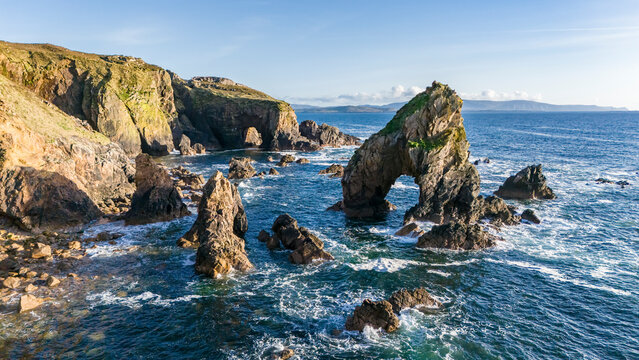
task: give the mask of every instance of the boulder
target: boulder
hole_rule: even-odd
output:
[[[251,164],[254,161],[250,158],[246,157],[242,158],[234,157],[230,160],[229,167],[229,179],[240,179],[249,178],[255,176],[256,172],[254,168]]]
[[[296,220],[288,214],[283,214],[276,219],[272,227],[273,236],[269,236],[264,230],[260,233],[261,241],[266,242],[268,248],[273,249],[277,248],[281,245],[285,248],[293,250],[288,259],[295,264],[309,264],[318,260],[333,260],[333,256],[324,250],[324,243],[307,229],[303,227],[299,227]]]
[[[424,234],[425,233],[417,224],[413,223],[409,223],[403,227],[394,234],[397,236],[403,236],[418,237]]]
[[[532,209],[527,209],[523,211],[521,215],[521,219],[528,221],[535,224],[539,224],[542,222],[541,221],[536,215]]]
[[[381,130],[367,139],[361,147],[355,151],[344,171],[342,182],[344,214],[349,217],[361,218],[382,216],[393,208],[385,198],[397,178],[403,175],[413,176],[419,188],[419,203],[405,213],[405,221],[428,220],[437,223],[444,223],[454,219],[468,222],[475,198],[479,195],[479,175],[475,167],[468,161],[469,147],[461,114],[462,100],[449,86],[434,81],[425,91],[417,95],[399,110],[390,122]]]
[[[51,288],[58,286],[60,284],[60,280],[55,277],[51,275],[51,276],[48,277],[46,281],[47,286]]]
[[[244,147],[260,147],[262,144],[262,138],[260,134],[256,128],[254,127],[250,127],[246,129],[244,137]]]
[[[38,298],[36,296],[29,294],[25,294],[27,295],[23,295],[20,297],[19,306],[19,312],[21,313],[29,311],[34,309],[40,306],[44,301],[44,299]]]
[[[136,157],[136,168],[135,181],[137,188],[132,198],[131,206],[130,210],[126,213],[124,217],[126,225],[143,224],[161,221],[167,221],[191,214],[182,200],[179,192],[174,185],[167,171],[154,162],[148,154],[141,154]]]
[[[331,174],[330,178],[341,178],[344,174],[344,167],[341,165],[337,164],[333,164],[331,165],[325,169],[319,171],[319,174]]]
[[[532,165],[525,168],[520,171],[515,175],[509,177],[499,189],[494,194],[505,199],[517,199],[521,200],[530,199],[555,199],[556,197],[552,190],[547,186],[545,177],[542,173],[542,165]]]
[[[279,175],[279,172],[275,169],[274,168],[270,168],[269,171],[269,175]]]
[[[197,219],[191,228],[178,242],[193,244],[198,247],[195,266],[197,272],[213,277],[226,274],[235,269],[243,272],[253,267],[246,255],[243,237],[247,230],[247,220],[239,193],[236,187],[227,180],[219,170],[207,182],[203,189],[203,197],[199,204]]]
[[[457,250],[476,250],[490,247],[495,245],[496,237],[483,230],[481,226],[477,224],[468,225],[460,222],[451,222],[441,225],[436,225],[427,233],[419,237],[417,247],[424,248],[435,248]]]
[[[284,350],[278,351],[273,352],[270,357],[271,360],[287,360],[294,356],[295,352],[291,349],[289,348],[285,348]]]
[[[400,323],[397,316],[393,311],[393,305],[386,300],[376,301],[365,299],[361,305],[356,307],[352,316],[348,317],[345,325],[345,329],[351,331],[363,331],[364,327],[369,326],[375,329],[381,328],[389,333],[394,331],[399,327]]]
[[[196,152],[191,147],[191,142],[187,135],[182,134],[181,139],[178,147],[181,155],[195,155]]]
[[[14,289],[18,288],[21,284],[21,279],[17,277],[9,276],[2,282],[2,284],[5,288]]]
[[[41,243],[37,243],[35,247],[32,251],[30,256],[34,259],[46,258],[52,256],[52,251],[51,246]]]
[[[392,294],[388,301],[392,306],[393,312],[398,313],[404,309],[419,306],[434,307],[432,306],[440,307],[441,303],[435,299],[423,288],[419,288],[411,291],[404,289],[398,291]]]
[[[300,158],[296,160],[296,163],[301,164],[308,164],[311,162],[308,159],[304,158]]]
[[[285,167],[286,166],[290,163],[295,162],[295,160],[296,160],[294,156],[289,154],[286,154],[282,156],[280,160],[277,164],[279,166]]]
[[[304,120],[299,126],[300,134],[310,140],[318,143],[322,147],[338,147],[348,145],[360,145],[361,143],[357,137],[345,134],[336,127],[325,124],[319,125],[311,120]]]
[[[197,154],[204,154],[206,153],[206,149],[204,145],[200,143],[195,143],[192,147],[193,151]]]

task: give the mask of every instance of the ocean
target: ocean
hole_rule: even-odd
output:
[[[229,159],[234,156],[252,156],[258,172],[274,166],[265,159],[290,153],[310,159],[310,164],[277,168],[281,175],[240,181],[239,188],[249,222],[245,248],[255,270],[211,280],[193,273],[195,250],[178,248],[174,242],[191,227],[196,215],[169,222],[125,227],[122,223],[98,224],[86,230],[85,237],[107,230],[126,234],[114,244],[103,243],[88,251],[89,257],[77,271],[84,278],[98,277],[70,291],[65,298],[28,314],[0,314],[0,358],[121,359],[266,359],[273,349],[292,348],[298,359],[639,359],[639,112],[576,113],[497,113],[465,112],[464,117],[472,160],[489,158],[491,162],[477,165],[481,178],[481,193],[489,196],[508,177],[528,165],[540,163],[557,200],[507,201],[521,209],[532,208],[543,223],[503,227],[499,234],[504,240],[492,249],[467,252],[422,250],[415,248],[416,239],[393,236],[402,225],[403,213],[417,202],[418,188],[411,177],[399,177],[387,198],[399,209],[378,221],[349,220],[341,213],[324,210],[341,198],[341,182],[316,173],[334,163],[346,165],[355,148],[327,149],[310,153],[237,150],[190,157],[171,155],[157,159],[169,167],[181,165],[209,177],[216,169],[227,173]],[[333,333],[365,298],[381,300],[400,288],[424,287],[444,305],[440,310],[424,312],[413,309],[401,311],[399,331],[389,334],[378,331]],[[336,260],[316,265],[302,266],[289,263],[287,250],[270,251],[256,238],[260,229],[270,229],[275,217],[287,212],[321,238]],[[331,113],[327,114],[299,113],[299,121],[310,119],[339,127],[344,132],[365,138],[382,128],[394,114]],[[594,183],[599,178],[630,182],[628,186]]]

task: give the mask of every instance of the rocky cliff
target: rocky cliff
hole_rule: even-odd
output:
[[[28,88],[44,99],[52,103],[68,114],[87,121],[93,128],[121,145],[129,155],[134,155],[142,151],[152,154],[165,154],[174,149],[170,125],[178,115],[175,109],[170,75],[166,70],[146,63],[138,58],[119,56],[107,56],[77,52],[47,44],[17,44],[0,41],[0,74]]]
[[[0,215],[8,218],[23,228],[33,230],[55,228],[82,224],[101,216],[100,208],[106,208],[106,204],[115,199],[124,199],[133,192],[133,167],[121,147],[113,143],[106,137],[84,126],[81,120],[68,115],[52,104],[38,97],[32,92],[0,75]]]

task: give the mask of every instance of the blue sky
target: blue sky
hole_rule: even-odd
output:
[[[56,1],[0,1],[0,39],[17,42],[47,42],[86,52],[132,55],[169,69],[186,78],[197,75],[224,76],[291,102],[324,105],[373,103],[378,104],[405,100],[436,79],[449,84],[467,99],[530,99],[559,104],[591,104],[639,108],[639,1],[350,1],[182,1]]]

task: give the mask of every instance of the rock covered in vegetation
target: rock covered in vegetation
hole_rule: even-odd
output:
[[[203,196],[198,207],[198,217],[189,231],[178,241],[178,245],[185,247],[190,246],[198,246],[195,268],[197,272],[213,277],[228,273],[234,269],[242,271],[249,270],[252,266],[246,255],[243,237],[248,228],[246,217],[239,193],[236,187],[227,180],[219,170],[207,181],[203,191]]]
[[[229,165],[229,172],[228,179],[241,179],[250,178],[256,175],[256,172],[254,168],[251,164],[254,161],[250,158],[246,157],[242,158],[235,157],[230,160]]]
[[[429,231],[425,234],[419,237],[417,247],[424,248],[435,248],[457,250],[477,250],[495,246],[496,237],[482,229],[480,225],[476,224],[468,225],[464,223],[456,222],[451,222],[441,225],[436,225]]]
[[[340,178],[343,176],[344,172],[344,167],[341,165],[337,164],[333,164],[326,168],[327,169],[320,170],[318,174],[328,174],[332,175],[329,177],[334,178]]]
[[[306,137],[310,140],[318,143],[320,147],[324,147],[328,146],[333,147],[337,147],[349,145],[360,145],[361,143],[357,137],[345,134],[336,127],[325,124],[319,125],[311,120],[306,120],[299,124],[299,129],[302,136]]]
[[[139,154],[136,158],[136,167],[135,182],[137,187],[132,199],[131,207],[125,216],[125,223],[130,225],[135,224],[143,224],[161,221],[166,221],[185,216],[190,214],[180,195],[167,171],[154,162],[148,154]]]
[[[303,227],[299,227],[296,220],[288,214],[283,214],[276,219],[272,227],[273,234],[271,237],[266,231],[262,230],[258,239],[266,244],[269,249],[280,248],[280,243],[283,248],[294,250],[289,256],[289,260],[295,264],[309,264],[317,260],[333,260],[333,256],[324,250],[324,243],[307,229]]]
[[[517,199],[521,200],[528,199],[555,199],[556,197],[553,191],[547,186],[545,177],[542,173],[542,165],[532,165],[525,168],[520,171],[515,175],[509,177],[499,189],[494,194],[505,199]]]
[[[170,75],[166,70],[146,63],[140,59],[116,55],[110,56],[82,53],[47,44],[20,44],[0,42],[0,69],[1,74],[36,93],[40,97],[50,102],[69,115],[85,120],[95,129],[121,145],[127,153],[134,155],[142,151],[153,154],[166,154],[174,148],[170,124],[177,115],[174,102]]]
[[[479,192],[479,176],[477,170],[468,160],[468,144],[461,114],[462,101],[453,90],[446,85],[434,81],[425,91],[417,95],[399,110],[392,120],[380,131],[367,139],[351,158],[342,178],[344,213],[350,217],[372,217],[382,215],[391,208],[390,203],[384,199],[397,178],[402,175],[413,176],[420,188],[419,203],[407,212],[405,220],[422,219],[440,223],[452,218],[467,218],[474,201]]]
[[[25,230],[38,231],[81,225],[96,219],[118,199],[126,199],[134,190],[132,182],[134,172],[129,160],[121,148],[102,135],[84,126],[81,121],[66,114],[25,88],[12,82],[0,74],[0,169],[0,215],[8,218]]]

